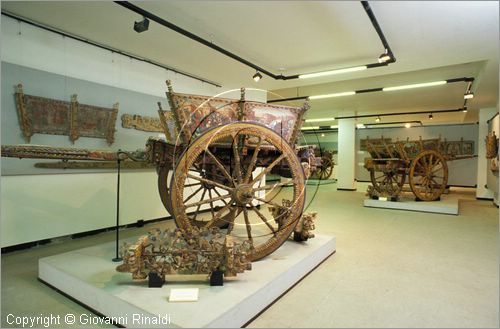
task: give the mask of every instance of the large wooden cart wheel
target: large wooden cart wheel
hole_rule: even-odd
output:
[[[438,200],[445,189],[447,185],[448,175],[448,169],[446,161],[439,152],[432,150],[428,150],[420,153],[415,157],[410,166],[409,181],[411,189],[417,198],[424,201],[431,201]]]
[[[406,177],[406,173],[404,169],[396,168],[389,168],[383,171],[377,171],[373,168],[369,169],[371,181],[374,189],[380,193],[385,192],[392,192],[394,196],[399,195],[405,183]]]
[[[171,198],[170,193],[168,186],[169,181],[168,176],[168,175],[170,171],[170,167],[168,166],[163,166],[159,168],[158,173],[158,188],[160,196],[160,198],[163,204],[170,215],[172,214]]]
[[[320,180],[326,180],[332,176],[334,165],[332,158],[322,158],[321,166],[319,167],[318,168],[316,172],[317,176]]]
[[[267,127],[251,123],[237,122],[214,128],[205,132],[190,144],[177,161],[170,186],[172,213],[178,227],[185,229],[194,226],[212,227],[227,223],[227,234],[232,235],[235,240],[249,240],[253,246],[250,258],[256,260],[266,256],[274,251],[286,240],[293,230],[302,213],[305,199],[305,177],[300,161],[291,146],[276,133]],[[260,186],[263,177],[270,172],[284,167],[291,177],[272,185]],[[263,190],[269,194],[287,185],[292,185],[292,189],[285,189],[283,197],[291,201],[283,203],[262,196]],[[280,210],[280,218],[273,217],[270,207]],[[209,211],[200,214],[200,208],[208,206]],[[256,170],[257,166],[262,166],[261,171]]]

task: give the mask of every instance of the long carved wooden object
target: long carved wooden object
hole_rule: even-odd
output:
[[[117,162],[115,161],[63,161],[65,160],[57,162],[45,162],[35,163],[35,168],[56,169],[117,169]],[[146,162],[138,162],[127,160],[121,162],[120,167],[122,169],[145,169],[156,168],[153,164]]]

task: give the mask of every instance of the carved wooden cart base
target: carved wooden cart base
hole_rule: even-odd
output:
[[[307,242],[306,246],[289,240],[271,256],[252,264],[253,270],[240,274],[236,278],[226,280],[224,287],[210,287],[207,283],[207,275],[195,276],[195,281],[189,276],[181,278],[167,276],[167,281],[177,280],[176,285],[166,285],[161,288],[152,289],[143,284],[131,283],[130,274],[116,272],[110,259],[114,256],[114,243],[107,243],[39,259],[39,279],[45,282],[99,313],[111,317],[120,317],[117,322],[126,327],[187,327],[191,328],[212,327],[241,327],[268,306],[335,251],[335,238],[320,235]],[[167,300],[171,288],[199,288],[199,301],[191,303],[172,303]],[[169,315],[171,323],[167,325],[141,324],[132,322],[132,314],[143,314],[150,318]],[[133,237],[129,242],[133,243],[138,239]]]

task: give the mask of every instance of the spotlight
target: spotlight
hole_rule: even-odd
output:
[[[411,128],[411,124],[410,123],[406,123],[405,126],[405,128]]]
[[[429,114],[429,119],[432,120],[433,118],[433,114],[431,114],[433,113]]]
[[[256,72],[253,76],[253,80],[256,82],[258,82],[262,77],[263,76],[259,73],[261,72],[256,71]]]
[[[388,50],[386,48],[384,52],[385,53],[383,53],[379,56],[378,61],[380,63],[384,63],[390,60],[391,60],[391,56],[388,54]]]
[[[462,112],[467,113],[467,106],[465,106],[462,108]]]
[[[472,91],[467,91],[464,95],[464,99],[472,99],[474,97],[474,93],[470,92]]]
[[[377,122],[377,123],[381,121],[380,117],[378,115],[377,118],[376,117],[375,122]]]
[[[142,21],[138,22],[134,22],[134,30],[138,33],[140,33],[148,30],[149,26],[149,21],[145,16],[144,19]]]
[[[325,134],[323,133],[322,132],[321,137],[325,137]]]

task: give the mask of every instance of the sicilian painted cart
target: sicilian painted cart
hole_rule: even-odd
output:
[[[314,177],[322,180],[326,180],[330,178],[333,172],[334,166],[335,165],[333,157],[333,151],[327,150],[322,150],[318,148],[315,151],[315,155],[317,159],[317,165],[316,169],[314,173]]]
[[[308,108],[307,104],[300,108],[245,101],[243,88],[240,100],[225,99],[174,93],[171,86],[167,81],[170,112],[159,110],[167,141],[150,140],[150,152],[158,170],[158,186],[162,201],[169,213],[173,216],[178,227],[185,229],[192,227],[220,227],[236,239],[248,239],[252,245],[251,260],[259,259],[271,253],[281,245],[294,230],[302,215],[305,197],[305,176],[303,166],[308,167],[310,163],[315,163],[307,149],[294,148],[303,121],[303,117]],[[282,186],[293,185],[292,191],[288,193],[286,202],[282,203],[264,194],[277,192]],[[270,173],[286,177],[284,181],[271,185],[262,185],[263,176]],[[200,216],[202,208],[208,210]]]
[[[175,93],[168,81],[167,95],[171,110],[165,112],[158,103],[160,119],[166,139],[149,139],[145,151],[129,152],[119,152],[56,148],[37,146],[2,146],[2,156],[25,158],[43,158],[48,159],[114,161],[119,160],[144,162],[154,165],[157,169],[159,194],[166,209],[173,217],[178,227],[186,231],[193,228],[206,229],[217,227],[224,230],[236,242],[250,241],[251,246],[249,259],[257,260],[273,252],[294,232],[296,241],[314,236],[309,232],[313,226],[310,220],[304,220],[305,186],[306,173],[316,169],[318,162],[311,147],[295,147],[308,103],[301,108],[246,101],[243,88],[239,100]],[[278,174],[284,179],[272,185],[265,185],[265,174]],[[283,186],[293,186],[289,189],[279,192]]]
[[[407,179],[411,190],[418,200],[427,201],[433,201],[438,200],[447,187],[448,175],[447,161],[473,157],[473,141],[455,141],[451,142],[443,141],[439,138],[435,139],[389,142],[383,138],[372,141],[365,141],[366,149],[372,158],[366,158],[364,166],[369,171],[374,193],[395,198],[400,194]]]

